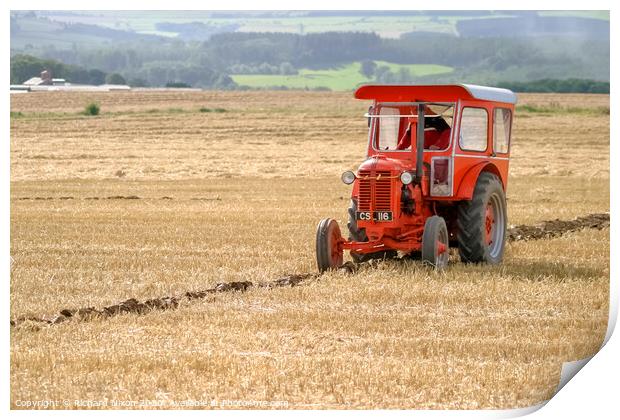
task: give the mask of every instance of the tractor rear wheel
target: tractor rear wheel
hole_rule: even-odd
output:
[[[317,228],[316,237],[316,252],[317,264],[319,272],[323,272],[327,270],[340,267],[343,263],[343,250],[340,241],[342,237],[338,224],[335,220],[328,218],[320,221]]]
[[[426,220],[422,240],[422,247],[421,251],[422,257],[422,261],[427,263],[438,269],[443,269],[448,265],[449,255],[449,239],[448,232],[445,221],[441,216],[431,216]]]
[[[457,221],[458,227],[457,237],[460,257],[463,262],[470,263],[482,263],[497,264],[501,262],[504,253],[507,218],[506,198],[503,187],[498,177],[492,173],[484,172],[479,176],[471,201],[464,202],[459,205]]]
[[[348,241],[367,242],[368,238],[364,228],[358,228],[356,219],[357,205],[357,200],[353,199],[352,198],[348,212],[349,217],[347,225],[349,233]],[[397,257],[397,251],[390,250],[388,251],[382,251],[371,253],[363,254],[352,251],[350,253],[351,257],[354,262],[359,263],[375,259],[391,259]]]

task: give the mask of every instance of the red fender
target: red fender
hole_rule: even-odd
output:
[[[478,178],[481,172],[489,172],[495,174],[499,178],[505,191],[506,183],[497,167],[493,163],[486,161],[488,162],[482,162],[470,168],[462,179],[457,191],[456,198],[470,200],[472,197]]]

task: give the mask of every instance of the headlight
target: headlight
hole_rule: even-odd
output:
[[[356,178],[355,174],[351,171],[345,171],[341,176],[341,178],[342,182],[348,185],[352,184],[354,182]]]
[[[411,172],[404,172],[400,175],[400,179],[401,181],[404,185],[408,185],[412,183],[413,181],[413,176]]]

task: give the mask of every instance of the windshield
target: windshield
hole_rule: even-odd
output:
[[[416,142],[417,126],[417,105],[393,105],[387,106],[378,104],[368,116],[374,120],[371,128],[373,148],[382,151],[409,151]],[[424,138],[424,150],[445,150],[449,145],[453,120],[453,113],[454,107],[450,105],[425,103]]]

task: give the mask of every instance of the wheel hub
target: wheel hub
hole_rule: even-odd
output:
[[[337,262],[342,263],[342,256],[343,252],[340,232],[335,230],[331,231],[330,245],[331,243],[331,254],[332,260]]]
[[[437,250],[437,254],[439,255],[444,254],[447,250],[447,245],[443,242],[440,240],[438,240],[436,244]]]
[[[493,243],[493,235],[492,235],[495,223],[494,210],[493,204],[489,203],[486,208],[485,221],[485,236],[487,244],[490,245]]]

